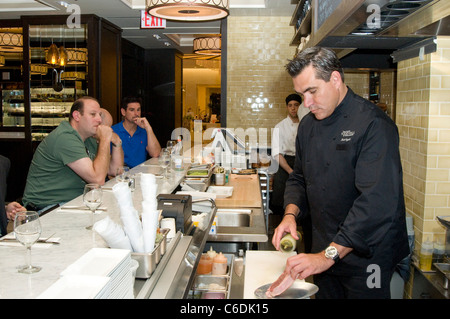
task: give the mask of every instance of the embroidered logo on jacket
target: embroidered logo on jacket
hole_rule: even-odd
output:
[[[356,131],[347,130],[346,131],[342,131],[341,134],[342,138],[341,139],[342,142],[346,142],[350,141],[352,136],[354,136],[355,132]]]

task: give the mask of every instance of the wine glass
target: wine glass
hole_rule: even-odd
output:
[[[95,211],[102,203],[102,189],[100,185],[96,184],[86,184],[84,188],[83,200],[85,205],[90,209],[92,213],[91,216],[91,225],[85,228],[89,230],[92,229],[94,222],[94,215]]]
[[[170,163],[170,154],[167,150],[167,149],[162,148],[161,152],[158,159],[160,166],[164,169],[163,178],[166,179],[167,179],[167,168]]]
[[[175,150],[175,146],[177,143],[177,141],[173,140],[168,140],[166,144],[166,148],[168,151],[170,155],[170,159],[169,170],[170,171],[172,167],[173,155]]]
[[[14,233],[16,238],[21,244],[25,246],[27,250],[26,257],[26,266],[20,266],[18,271],[21,273],[31,274],[40,271],[41,267],[31,265],[31,247],[39,238],[41,234],[42,230],[40,221],[38,213],[34,211],[23,211],[17,213],[14,220]]]
[[[121,166],[123,167],[119,167],[116,172],[116,176],[115,178],[117,182],[127,182],[128,184],[130,177],[130,170],[128,166]]]

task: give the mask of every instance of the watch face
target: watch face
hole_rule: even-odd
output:
[[[332,246],[330,246],[326,248],[325,253],[326,257],[329,258],[334,259],[338,254],[336,247]]]

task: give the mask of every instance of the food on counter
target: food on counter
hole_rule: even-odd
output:
[[[295,280],[291,277],[289,273],[283,272],[277,280],[267,289],[266,294],[267,297],[272,298],[281,294],[289,288],[291,287]]]
[[[203,292],[201,299],[225,299],[225,293],[221,292],[205,292],[204,294]]]
[[[225,290],[225,286],[219,285],[221,284],[213,283],[208,284],[202,283],[200,283],[197,288],[199,289],[206,290]]]
[[[211,274],[212,270],[212,266],[213,260],[206,254],[202,254],[202,255],[198,264],[197,269],[197,274],[201,275],[210,274]]]
[[[215,275],[225,275],[227,272],[227,259],[221,252],[215,256],[213,260],[212,269],[212,274]]]
[[[209,170],[189,170],[187,173],[188,176],[207,176],[209,172],[207,171]]]

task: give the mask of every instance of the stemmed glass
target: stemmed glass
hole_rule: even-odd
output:
[[[94,222],[94,214],[96,209],[99,208],[102,203],[102,189],[100,185],[96,184],[86,184],[84,188],[83,199],[84,203],[91,211],[92,212],[91,217],[91,225],[86,227],[86,229],[91,230],[93,226]]]
[[[34,211],[23,211],[17,213],[14,220],[14,233],[16,238],[21,244],[25,246],[27,250],[26,257],[26,266],[20,266],[18,271],[21,273],[31,274],[40,271],[41,267],[31,265],[31,247],[39,238],[41,234],[42,230],[40,221],[38,213]]]
[[[170,163],[170,154],[167,149],[163,148],[160,153],[158,160],[160,165],[164,170],[163,177],[165,179],[167,179],[167,168]]]
[[[129,170],[130,170],[128,166],[118,167],[116,174],[116,181],[119,182],[126,182],[128,183],[130,178],[130,174]]]
[[[170,157],[169,172],[172,165],[172,161],[173,161],[172,157],[175,150],[175,146],[177,143],[177,141],[173,140],[168,140],[166,144],[166,148],[168,151],[170,155]]]

